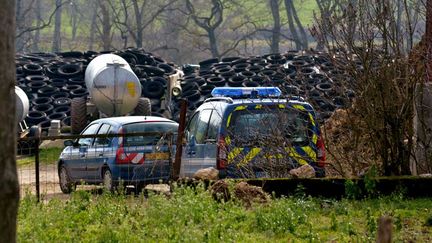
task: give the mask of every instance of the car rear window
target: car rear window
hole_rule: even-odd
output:
[[[260,109],[249,109],[233,111],[231,117],[230,124],[228,128],[228,132],[233,141],[239,144],[263,143],[275,141],[280,141],[294,145],[302,145],[308,143],[309,139],[309,118],[306,112],[302,112],[292,108],[287,108],[281,109],[274,107],[264,107]]]
[[[135,123],[123,125],[123,129],[124,133],[135,133],[156,132],[164,132],[162,133],[173,132],[173,133],[177,132],[178,124],[170,122],[142,122],[138,123]],[[153,145],[157,143],[162,136],[128,136],[124,138],[124,146],[134,146]]]

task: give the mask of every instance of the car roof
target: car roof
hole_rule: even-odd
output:
[[[93,123],[104,123],[102,122],[111,123],[115,123],[121,125],[140,122],[168,122],[175,123],[177,122],[162,117],[152,116],[124,116],[120,117],[112,117],[99,119],[92,122]]]

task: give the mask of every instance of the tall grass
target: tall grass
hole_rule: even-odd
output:
[[[182,187],[176,187],[168,199],[165,195],[152,194],[147,197],[119,194],[110,194],[94,195],[85,191],[78,191],[72,194],[70,200],[53,199],[46,203],[37,203],[32,196],[27,196],[22,199],[19,213],[18,230],[18,238],[20,242],[179,242],[283,242],[291,241],[300,242],[306,241],[311,242],[331,241],[344,242],[350,241],[363,242],[375,241],[376,220],[380,215],[387,214],[394,218],[395,241],[408,241],[425,242],[431,240],[431,228],[426,223],[432,212],[432,199],[405,200],[399,197],[390,197],[360,201],[344,200],[337,201],[303,197],[273,199],[269,204],[257,205],[247,209],[240,201],[216,202],[202,185],[195,189]]]

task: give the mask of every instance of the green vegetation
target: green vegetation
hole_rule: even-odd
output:
[[[50,148],[42,148],[41,147],[39,156],[41,165],[42,164],[50,164],[55,163],[58,159],[60,154],[63,149],[63,148],[56,147],[52,147]],[[19,166],[23,166],[33,164],[35,163],[35,156],[28,156],[17,159],[17,165]]]
[[[334,242],[374,242],[377,226],[377,218],[382,215],[390,215],[393,219],[394,241],[430,242],[432,238],[432,228],[428,226],[432,213],[432,199],[405,199],[400,196],[396,196],[356,201],[345,199],[337,201],[312,198],[301,196],[287,198],[273,199],[270,203],[247,208],[239,201],[233,201],[218,203],[212,197],[201,185],[194,189],[181,187],[175,188],[170,197],[159,194],[152,194],[148,197],[105,193],[101,195],[94,195],[85,191],[76,191],[68,201],[54,199],[46,203],[37,204],[32,196],[26,196],[21,202],[18,221],[18,241],[23,242],[76,242],[77,240],[87,242],[208,242],[230,241],[239,242]]]

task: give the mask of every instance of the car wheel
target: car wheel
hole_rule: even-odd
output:
[[[59,175],[59,179],[61,191],[66,194],[68,194],[75,190],[76,186],[71,180],[68,174],[67,170],[64,165],[62,165],[60,166]]]
[[[115,188],[112,177],[112,174],[110,170],[106,168],[103,174],[103,184],[104,188],[108,191],[113,192]]]

